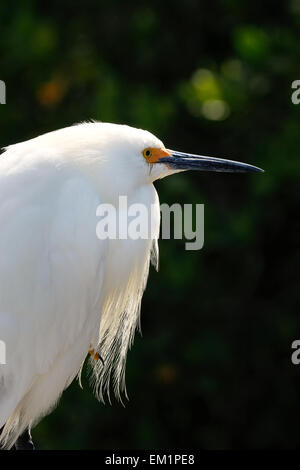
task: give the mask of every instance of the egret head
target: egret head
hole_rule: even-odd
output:
[[[156,180],[181,171],[192,170],[218,172],[263,172],[260,168],[247,164],[225,159],[204,156],[180,152],[167,149],[162,141],[147,131],[124,125],[96,122],[91,122],[73,126],[43,135],[30,142],[39,141],[39,145],[53,146],[56,154],[60,150],[60,157],[63,153],[69,162],[70,156],[74,162],[78,161],[82,165],[86,165],[95,176],[101,172],[102,181],[111,181],[116,183],[114,186],[124,190],[129,187],[152,182]],[[100,165],[99,172],[96,166]]]

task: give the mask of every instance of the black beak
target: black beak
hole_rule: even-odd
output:
[[[165,163],[174,170],[197,170],[201,171],[224,172],[229,172],[233,173],[237,172],[242,173],[261,173],[265,171],[255,166],[235,161],[225,159],[203,156],[168,150],[172,156],[160,158],[159,163]]]

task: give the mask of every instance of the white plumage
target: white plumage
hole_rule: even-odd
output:
[[[100,348],[104,363],[93,361],[97,392],[99,396],[112,379],[117,395],[124,384],[124,368],[127,349],[132,338],[138,319],[141,298],[147,277],[152,240],[99,240],[96,236],[96,208],[102,202],[117,204],[117,197],[126,193],[129,201],[157,205],[157,239],[159,227],[159,206],[156,191],[146,178],[148,172],[147,163],[136,149],[163,145],[148,132],[111,124],[87,123],[53,132],[29,141],[8,147],[0,159],[0,337],[6,344],[7,364],[0,366],[0,427],[6,423],[2,437],[3,441],[9,448],[25,428],[45,414],[55,405],[60,395],[78,373],[91,345],[96,349]]]
[[[162,142],[149,132],[124,126],[104,123],[85,123],[46,134],[31,140],[7,147],[0,159],[0,339],[5,341],[7,364],[0,366],[0,428],[4,426],[1,438],[2,445],[9,449],[26,427],[36,422],[54,407],[63,391],[80,371],[88,351],[91,347],[100,353],[105,362],[91,360],[94,369],[95,389],[100,399],[111,385],[118,396],[124,387],[124,370],[127,350],[131,343],[138,322],[141,299],[148,273],[151,251],[157,261],[157,241],[159,230],[159,201],[152,182],[156,179],[187,168],[186,161],[194,168],[196,156],[183,162],[183,154],[167,152]],[[128,196],[128,204],[141,202],[149,208],[154,205],[154,226],[150,239],[100,240],[96,237],[97,205],[109,202],[117,207],[120,194]],[[168,156],[174,160],[166,164],[159,159]],[[151,154],[148,160],[143,152],[149,148]]]

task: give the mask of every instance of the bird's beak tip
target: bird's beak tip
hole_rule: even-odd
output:
[[[261,168],[253,166],[251,166],[252,170],[250,170],[250,172],[257,173],[265,173],[265,170]]]

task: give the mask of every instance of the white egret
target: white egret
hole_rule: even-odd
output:
[[[52,410],[63,392],[80,372],[88,351],[91,355],[96,395],[101,399],[111,385],[118,397],[124,388],[124,371],[127,351],[132,341],[139,317],[141,299],[147,278],[150,260],[156,260],[160,218],[158,198],[153,181],[183,170],[194,170],[236,172],[260,172],[258,168],[242,163],[167,150],[161,141],[149,132],[122,125],[92,122],[80,124],[45,134],[33,139],[7,147],[0,159],[0,338],[6,344],[6,364],[0,366],[0,413],[1,443],[4,448],[31,448],[29,428]],[[97,223],[96,208],[105,202],[116,206],[120,195],[128,196],[128,204],[142,203],[148,208],[155,206],[154,229],[148,239],[133,239],[98,240],[95,229]]]

